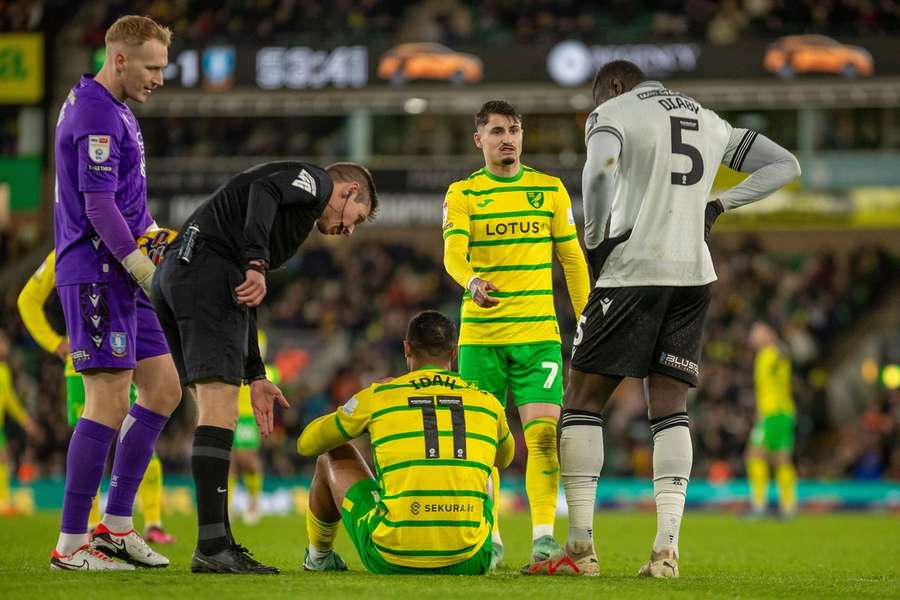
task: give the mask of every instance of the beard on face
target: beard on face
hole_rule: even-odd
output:
[[[515,158],[511,157],[504,157],[501,161],[503,165],[511,165],[515,163]]]

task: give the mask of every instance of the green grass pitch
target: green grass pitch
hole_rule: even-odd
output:
[[[343,530],[338,537],[338,548],[352,569],[345,574],[304,573],[300,568],[305,542],[304,520],[299,517],[269,517],[251,529],[237,522],[234,526],[237,539],[253,550],[257,559],[282,568],[281,576],[252,576],[191,575],[189,565],[193,539],[193,519],[173,516],[166,524],[180,539],[174,547],[160,548],[173,562],[167,570],[115,574],[50,572],[49,553],[55,540],[59,516],[49,512],[30,517],[0,520],[0,598],[216,598],[285,598],[325,600],[332,598],[419,600],[457,598],[485,599],[652,598],[675,596],[687,598],[796,598],[803,597],[900,598],[900,518],[895,514],[808,515],[786,523],[774,520],[744,521],[734,515],[688,512],[682,529],[680,579],[668,581],[645,580],[634,577],[639,565],[646,560],[655,530],[655,516],[649,513],[609,512],[598,514],[595,531],[603,576],[596,578],[543,578],[518,576],[516,568],[526,561],[530,542],[530,524],[525,515],[507,516],[502,521],[508,568],[485,577],[375,576],[365,573]],[[565,521],[557,523],[557,531],[565,532]]]

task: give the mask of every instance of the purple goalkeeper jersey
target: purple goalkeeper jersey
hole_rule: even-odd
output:
[[[152,223],[147,204],[146,180],[143,139],[137,120],[125,103],[117,100],[90,75],[84,75],[76,86],[72,88],[60,111],[56,130],[55,153],[55,211],[56,285],[131,280],[129,275],[108,249],[92,226],[85,212],[85,192],[114,192],[117,207],[121,212],[134,238],[139,237]]]

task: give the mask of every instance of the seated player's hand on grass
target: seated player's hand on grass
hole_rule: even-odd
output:
[[[288,408],[289,404],[280,389],[268,380],[263,378],[254,381],[250,383],[250,395],[253,412],[261,435],[266,436],[270,435],[274,429],[274,404],[276,400],[284,408]]]
[[[468,288],[472,296],[473,300],[479,307],[488,308],[495,306],[499,304],[499,300],[490,296],[487,292],[494,291],[500,291],[497,287],[489,281],[474,276],[469,283]]]
[[[249,268],[245,273],[245,281],[235,289],[237,299],[240,303],[250,307],[254,307],[259,305],[265,297],[267,291],[265,277],[264,273]]]

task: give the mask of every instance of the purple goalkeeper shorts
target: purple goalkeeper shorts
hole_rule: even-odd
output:
[[[90,369],[135,369],[137,361],[170,353],[167,342],[152,304],[139,287],[131,282],[110,282],[106,283],[88,283],[59,286],[57,290],[63,309],[74,368],[79,372]]]

